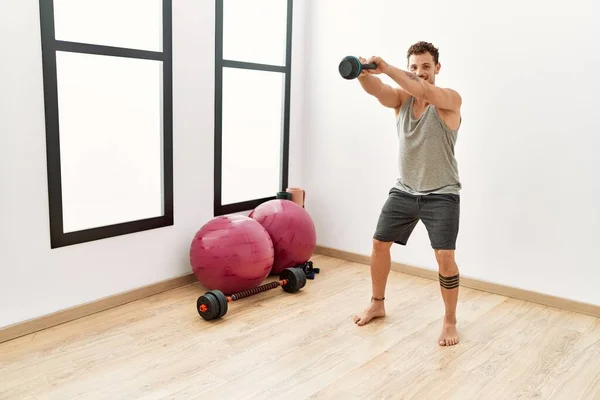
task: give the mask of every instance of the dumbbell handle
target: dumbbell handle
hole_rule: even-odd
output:
[[[282,286],[286,285],[288,282],[287,278],[282,280],[276,281],[256,287],[240,292],[231,295],[226,297],[228,303],[257,294],[263,292]]]
[[[364,69],[376,69],[377,67],[378,66],[374,63],[371,63],[367,64],[361,64],[361,68]]]

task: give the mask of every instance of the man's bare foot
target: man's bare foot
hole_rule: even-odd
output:
[[[456,345],[459,341],[457,332],[456,327],[456,319],[450,320],[444,317],[444,321],[442,331],[438,341],[439,346],[449,346]]]
[[[372,301],[370,305],[361,313],[354,316],[354,321],[356,325],[362,326],[366,324],[372,320],[372,319],[377,318],[385,317],[385,309],[384,305],[382,301]]]

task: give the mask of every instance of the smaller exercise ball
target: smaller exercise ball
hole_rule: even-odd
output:
[[[196,233],[191,244],[190,253],[190,260],[192,269],[199,282],[210,290],[220,290],[227,295],[259,286],[269,274],[274,260],[274,248],[268,232],[256,221],[246,216],[235,215],[215,217],[208,222]]]
[[[267,230],[273,243],[275,255],[271,274],[280,274],[285,268],[292,267],[305,263],[312,257],[316,247],[316,230],[312,218],[305,208],[292,201],[283,199],[274,199],[261,204],[252,211],[249,216],[257,221]]]

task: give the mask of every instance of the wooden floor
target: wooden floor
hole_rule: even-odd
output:
[[[369,267],[322,256],[314,256],[314,264],[322,270],[300,293],[288,294],[278,288],[231,304],[228,314],[221,320],[208,322],[201,319],[195,309],[195,300],[206,291],[196,284],[174,290],[8,342],[0,344],[0,399],[79,399],[409,399],[600,399],[600,320],[483,292],[462,288],[458,307],[460,344],[449,349],[436,345],[443,314],[438,282],[391,272],[386,299],[388,317],[363,327],[357,327],[351,322],[352,315],[365,306],[370,297]]]

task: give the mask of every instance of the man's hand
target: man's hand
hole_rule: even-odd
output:
[[[386,73],[386,71],[389,66],[381,57],[376,56],[372,56],[367,60],[361,57],[359,57],[361,64],[369,64],[373,63],[377,65],[377,69],[364,69],[361,71],[361,75],[374,74],[379,74]]]

